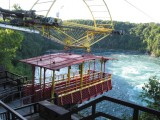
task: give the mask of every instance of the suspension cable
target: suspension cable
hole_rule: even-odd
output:
[[[156,22],[158,21],[156,20],[145,12],[139,8],[137,7],[127,0],[124,0],[124,1],[136,9],[143,14]]]

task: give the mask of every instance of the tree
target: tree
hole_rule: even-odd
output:
[[[20,32],[12,31],[14,30],[4,29],[0,29],[0,59],[1,57],[0,61],[0,65],[6,66],[5,67],[9,70],[11,70],[13,68],[12,63],[13,58],[16,56],[16,52],[18,48],[19,48],[21,43],[23,39],[23,37],[21,33]]]
[[[14,10],[22,10],[22,9],[19,4],[14,4],[13,6]]]
[[[142,91],[141,96],[142,100],[146,102],[147,103],[147,107],[154,108],[152,109],[160,110],[160,80],[155,76],[150,78],[149,77],[149,82],[145,84],[144,83],[144,87],[142,87]],[[145,120],[152,120],[150,119],[155,120],[160,120],[160,118],[159,118],[156,116],[150,114],[144,113],[142,113],[141,116],[142,119]]]

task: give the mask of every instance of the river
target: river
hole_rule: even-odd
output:
[[[111,95],[117,98],[118,98],[134,102],[138,104],[142,104],[143,103],[139,101],[139,95],[142,90],[142,86],[144,86],[144,83],[148,83],[148,79],[152,76],[156,76],[160,77],[160,58],[157,58],[153,57],[143,54],[141,54],[137,52],[103,52],[100,54],[97,55],[102,55],[108,57],[114,58],[118,60],[109,61],[107,64],[107,71],[111,73],[112,74],[113,88],[110,94],[108,95]]]
[[[147,105],[143,102],[142,102],[140,97],[139,96],[142,90],[142,86],[144,86],[144,83],[147,83],[149,78],[156,75],[156,76],[160,77],[160,58],[157,58],[146,55],[138,52],[114,51],[102,51],[98,52],[94,52],[95,55],[101,55],[103,56],[117,59],[118,60],[109,61],[107,64],[106,71],[112,74],[112,77],[113,89],[103,94],[104,95],[109,96],[126,101],[135,103],[141,105]],[[113,115],[118,116],[128,115],[128,110],[130,114],[133,111],[129,108],[110,103],[108,105],[107,102],[101,102],[97,107],[97,111],[107,112]],[[88,109],[82,113],[87,114]],[[89,102],[90,101],[87,101],[82,104],[85,104]],[[101,96],[96,96],[99,97]]]

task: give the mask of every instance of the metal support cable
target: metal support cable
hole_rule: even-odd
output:
[[[158,21],[156,20],[145,12],[131,3],[129,1],[125,0],[124,1],[133,7],[146,16],[155,21]]]

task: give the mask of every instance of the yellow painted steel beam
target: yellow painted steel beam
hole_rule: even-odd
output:
[[[89,85],[95,84],[95,82],[96,81],[98,81],[96,83],[100,83],[99,82],[99,80],[93,80],[95,79],[93,78],[90,79],[92,80],[88,83],[84,83],[82,88],[83,88],[87,86],[91,86]],[[112,74],[108,74],[108,75],[107,79],[106,76],[103,78],[98,78],[101,79],[102,81],[106,81],[110,80],[110,75]],[[72,89],[76,88],[74,89],[78,89],[81,90],[78,88],[76,87],[78,86],[72,88],[66,89],[62,91],[61,91],[60,95],[61,93],[65,94],[66,90],[68,91],[68,90]],[[95,76],[99,76],[97,75],[101,73],[101,72],[97,72],[92,74]],[[76,83],[77,86],[79,83],[79,87],[80,85],[80,80],[78,84]],[[58,82],[57,80],[56,83]],[[86,73],[85,75],[87,75]],[[83,76],[84,76],[84,75],[83,74]]]
[[[84,29],[85,30],[86,28],[86,31],[93,31],[94,32],[95,31],[100,32],[104,32],[104,33],[109,31],[111,29],[112,31],[113,28],[109,28],[101,27],[105,25],[112,26],[108,24],[97,24],[97,27],[87,25],[75,23],[73,22],[65,22],[64,20],[62,27],[66,28],[65,27],[76,29]]]
[[[83,76],[84,66],[84,62],[82,62],[80,66],[80,86],[82,89],[83,85]]]
[[[109,35],[110,34],[106,35],[103,37],[92,43],[91,43],[90,47],[91,46],[95,44],[103,39]]]
[[[43,33],[42,34],[43,36],[47,36],[50,35],[46,32],[45,31],[45,26],[41,26],[43,27],[41,29],[37,27],[35,28],[39,31]],[[53,38],[55,42],[56,42],[60,44],[65,45],[65,43],[62,43],[64,42],[60,40],[51,35],[49,36],[52,41],[51,37],[52,38]]]
[[[40,84],[40,88],[41,87],[42,81],[42,67],[40,67],[40,82],[39,80]]]
[[[101,66],[101,73],[102,71],[103,60],[102,59],[100,60]]]
[[[89,6],[85,0],[83,0],[83,1],[87,7],[91,14],[94,22],[94,27],[97,27],[95,18]]]
[[[33,5],[30,10],[32,10],[34,6],[38,3],[39,0],[37,0]]]
[[[64,21],[63,20],[62,25],[58,26],[52,25],[54,26],[45,26],[41,25],[41,28],[42,34],[48,37],[48,36],[54,40],[61,44],[67,47],[84,48],[88,49],[86,50],[89,51],[90,51],[90,47],[100,41],[104,38],[106,37],[113,31],[114,27],[111,15],[105,0],[101,0],[101,2],[103,2],[101,6],[105,7],[106,12],[104,16],[109,18],[110,24],[106,23],[107,24],[98,24],[98,22],[96,20],[96,15],[94,12],[92,5],[91,5],[85,0],[83,0],[84,3],[88,9],[91,15],[93,21],[91,22],[93,26],[89,25],[83,24],[66,21]],[[48,15],[56,1],[57,0],[52,0],[54,1],[48,1],[52,3],[51,4],[47,12],[46,16],[48,16]],[[37,3],[38,5],[40,0],[37,0],[31,8],[32,10]],[[56,34],[54,35],[50,35],[51,28],[55,29],[54,30],[53,34]],[[73,30],[73,33],[71,34],[70,35],[68,31],[71,29]],[[60,33],[63,37],[62,38],[56,35]],[[93,2],[91,1],[95,2],[97,1],[91,0],[89,1]],[[82,32],[75,32],[76,30],[78,31],[78,30]],[[78,37],[76,34],[82,35]],[[93,6],[98,6],[97,3]],[[101,37],[98,36],[101,35]],[[48,31],[47,29],[48,27]],[[67,41],[66,39],[67,37]]]
[[[36,66],[32,65],[32,91],[31,89],[33,96],[35,93],[35,86],[34,88],[35,80],[35,67]],[[32,101],[32,103],[34,99],[33,97]]]
[[[76,29],[80,29],[93,30],[94,32],[95,28],[96,27],[82,24],[80,24],[72,22],[68,22],[64,21],[62,26],[65,28],[65,27],[69,27],[74,29],[78,28]]]
[[[47,11],[46,15],[45,16],[47,17],[51,9],[56,1],[57,0],[55,0],[51,1],[41,2],[41,3],[45,3],[52,2],[48,10]],[[36,5],[37,4],[41,4],[37,2],[41,1],[39,0],[37,0],[33,5],[30,10],[32,10]]]
[[[52,7],[56,1],[57,0],[53,0],[53,1],[48,11],[47,12],[46,17],[47,17]]]
[[[71,72],[70,74],[71,68],[71,66],[68,66],[68,84],[70,84],[70,76]]]
[[[77,41],[77,40],[72,37],[59,29],[57,27],[53,27],[53,28],[62,33],[68,37],[72,40]]]
[[[42,26],[42,33],[44,36],[45,32],[45,26]]]
[[[84,89],[86,89],[90,87],[94,86],[101,83],[111,80],[112,79],[107,79],[103,78],[102,80],[92,84],[88,84],[87,86],[80,88],[82,89],[77,89],[70,92],[64,93],[59,95],[58,97],[62,97],[67,95],[70,94],[74,93],[75,92],[80,91]]]
[[[111,15],[110,11],[105,1],[106,0],[103,0],[104,3],[108,11],[110,17],[112,29],[114,29],[113,21]]]
[[[45,96],[45,91],[46,85],[45,87],[46,83],[45,85],[46,75],[46,68],[44,68],[43,81],[43,99]]]
[[[91,61],[88,61],[88,65],[89,75],[90,73],[91,65]]]
[[[103,64],[103,61],[104,63],[103,59],[100,60],[101,66],[101,68],[100,77],[102,81],[103,74],[102,70],[103,72],[103,66],[102,68]]]
[[[52,83],[52,89],[51,94],[51,98],[54,98],[55,86],[55,71],[53,70]]]

